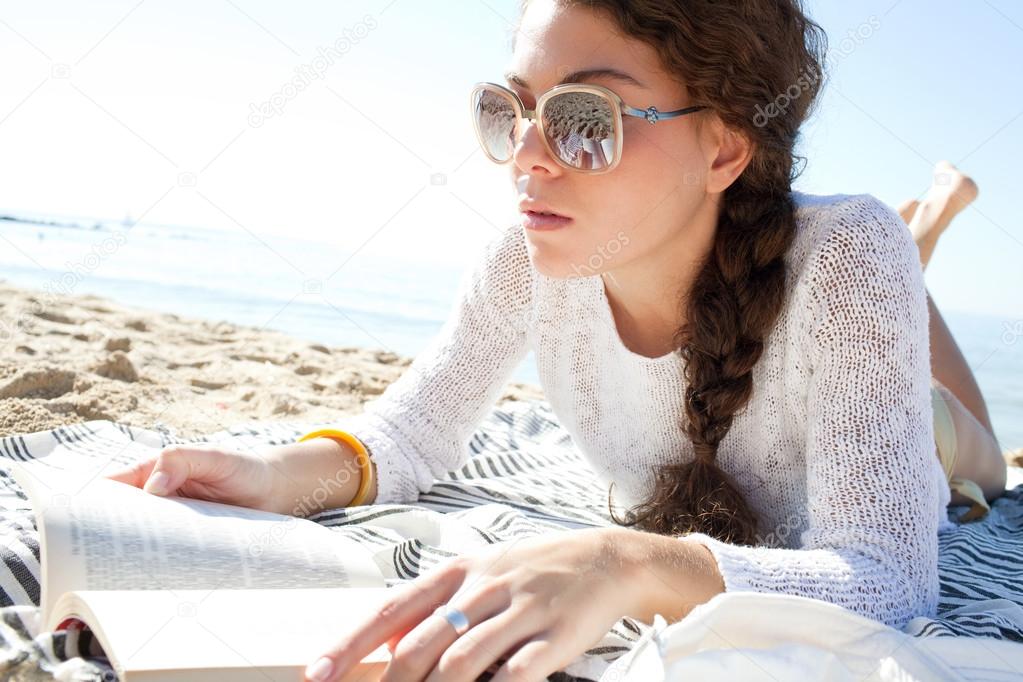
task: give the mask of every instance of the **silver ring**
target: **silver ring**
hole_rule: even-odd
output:
[[[442,616],[448,623],[452,625],[458,635],[462,635],[469,629],[470,625],[467,616],[461,610],[447,604],[443,604],[434,611],[434,615]]]

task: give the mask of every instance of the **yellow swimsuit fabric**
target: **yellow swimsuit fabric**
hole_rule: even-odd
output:
[[[958,492],[972,502],[970,509],[958,518],[961,523],[984,518],[990,509],[982,490],[974,481],[952,476],[958,453],[957,439],[951,413],[938,388],[932,387],[931,392],[934,423],[934,432],[937,454],[942,465],[951,490]]]

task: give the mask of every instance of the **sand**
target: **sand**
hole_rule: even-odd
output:
[[[130,307],[94,295],[65,295],[18,287],[0,279],[0,436],[28,433],[89,420],[106,419],[148,428],[169,428],[183,437],[202,436],[248,420],[326,420],[357,412],[400,375],[413,360],[383,349],[326,346],[275,331]],[[511,381],[497,402],[543,398],[541,387]],[[1023,449],[1004,454],[1009,463],[1023,467]]]
[[[186,438],[204,435],[250,420],[325,420],[361,412],[363,404],[378,396],[413,360],[382,349],[326,346],[279,332],[220,321],[210,321],[126,306],[94,295],[65,295],[18,287],[0,279],[0,436],[47,430],[60,425],[103,419],[149,428],[169,429]],[[538,386],[509,382],[497,405],[509,400],[542,398],[542,391]]]

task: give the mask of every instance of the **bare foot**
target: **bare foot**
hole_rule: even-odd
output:
[[[897,210],[904,222],[908,225],[912,220],[913,216],[914,216],[919,205],[919,200],[911,199],[901,203]]]
[[[973,179],[959,171],[956,167],[947,161],[941,161],[935,166],[933,183],[925,201],[937,203],[942,206],[945,213],[944,217],[950,222],[953,217],[976,199],[979,193],[979,189]]]
[[[932,185],[924,198],[917,206],[908,224],[919,249],[922,267],[926,268],[939,238],[957,214],[963,210],[978,197],[979,189],[975,182],[947,161],[940,161],[935,165]]]

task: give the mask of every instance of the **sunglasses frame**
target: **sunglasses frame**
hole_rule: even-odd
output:
[[[706,106],[692,106],[672,111],[662,112],[652,105],[642,110],[626,104],[621,97],[608,88],[598,85],[579,83],[559,84],[544,92],[537,100],[535,109],[526,109],[517,93],[508,87],[492,82],[477,82],[470,92],[470,105],[473,118],[473,127],[480,145],[487,157],[495,163],[503,165],[513,160],[514,152],[505,160],[499,160],[491,154],[480,130],[476,107],[477,94],[488,89],[511,101],[516,114],[516,129],[523,120],[530,120],[536,125],[544,146],[550,156],[562,167],[575,172],[594,175],[610,172],[617,166],[621,158],[623,146],[623,116],[643,118],[651,124],[664,120],[680,117],[707,108]],[[543,127],[542,112],[547,102],[554,97],[568,92],[580,92],[596,95],[606,100],[612,109],[612,121],[615,137],[615,147],[612,161],[605,169],[583,169],[567,164],[552,147]]]

